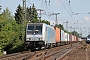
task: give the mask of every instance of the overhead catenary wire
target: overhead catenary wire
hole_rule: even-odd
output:
[[[72,14],[70,15],[74,15],[85,14],[89,14],[89,12],[87,13],[81,13],[73,12],[71,8],[71,0],[66,0],[68,6]],[[78,23],[73,25],[77,25],[78,28],[78,25],[79,27],[78,22],[75,23]],[[78,21],[78,20],[77,19],[77,21]]]
[[[50,4],[46,1],[48,0],[45,0],[45,2],[42,0],[44,2],[41,2],[45,4],[44,5],[47,9],[48,14],[50,10],[50,9],[48,5]]]
[[[59,0],[66,10],[71,17],[73,22],[74,23],[75,23],[74,20],[76,20],[72,15],[76,14],[77,15],[80,13],[74,13],[71,9],[70,7],[70,10],[72,14],[70,14],[70,13],[66,8],[63,3]],[[70,0],[69,1],[69,8],[70,6]],[[74,26],[76,25],[79,26],[77,24],[74,24]]]
[[[75,20],[72,16],[68,11],[61,1],[59,0],[62,4],[70,16],[71,16],[72,20]],[[43,0],[42,1],[46,6],[48,9],[47,5],[48,5],[46,0],[45,0],[45,4]],[[42,9],[43,7],[41,3]],[[40,1],[41,0],[39,0],[39,1]],[[53,11],[52,10],[52,12],[53,12]],[[46,13],[45,12],[45,14],[46,14]],[[49,16],[49,18],[50,18],[50,17]],[[52,17],[52,19],[53,19],[53,18]]]
[[[74,20],[74,19],[65,6],[61,1],[62,0],[59,0],[60,2],[68,13],[72,19],[73,20]],[[73,22],[74,22],[75,21],[73,21]]]
[[[73,21],[73,17],[72,16],[64,5],[61,1],[62,0],[59,0],[60,2],[66,10],[71,17]]]
[[[69,7],[71,12],[73,13],[72,9],[71,8],[71,1],[69,0]]]
[[[66,0],[68,6],[72,14],[73,12],[71,8],[71,3],[70,5],[71,1],[70,0],[68,1]]]
[[[86,13],[77,13],[72,11],[71,6],[71,0],[69,0],[69,6],[70,10],[72,14],[73,15],[84,14]],[[77,25],[77,27],[79,26],[78,23],[78,19],[75,25]],[[76,29],[77,29],[78,28],[76,28]],[[67,1],[67,0],[66,0],[66,1]],[[67,3],[68,3],[68,2],[67,2]]]
[[[26,2],[32,5],[33,5],[32,2],[31,4],[29,0],[26,1]]]
[[[48,12],[48,15],[44,9],[44,7],[40,0],[39,0],[42,8],[43,8],[45,14],[49,19],[52,18],[53,19],[49,14]],[[42,1],[47,8],[48,8],[46,3],[46,5],[45,5],[44,1]]]
[[[42,5],[40,0],[39,0],[42,8],[43,8],[43,5]],[[48,16],[45,11],[44,9],[44,13],[47,15],[45,16]]]
[[[48,14],[47,15],[50,20],[50,17],[53,21],[53,18],[50,14],[53,12],[54,13],[52,9],[51,10],[50,0],[49,0],[48,4],[47,1],[45,4],[43,0],[42,4],[43,2],[45,7],[46,5],[46,9],[47,8],[49,12],[47,12]],[[42,8],[44,8],[42,5],[41,3]],[[55,23],[54,21],[53,25]]]
[[[70,12],[69,12],[65,6],[62,2],[63,1],[59,0],[60,2],[63,6],[70,16],[74,24],[74,20],[75,20],[71,13],[72,13],[73,13],[70,7],[71,14]],[[70,0],[69,1],[69,7],[70,5]],[[75,24],[74,25],[75,27]]]
[[[44,1],[42,0],[41,1],[39,0],[42,7],[42,8],[44,8],[44,6],[46,6],[46,8],[50,9],[48,11],[50,11],[54,13],[52,10],[50,6],[50,0],[49,0],[49,2],[47,3],[47,0],[44,0]],[[48,14],[46,13],[45,9],[43,9],[44,10],[44,12],[47,17],[50,18],[50,16],[49,16],[49,12],[48,12]],[[71,16],[71,14],[68,12],[70,15],[72,19],[75,19]],[[32,5],[29,0],[28,0],[28,3]],[[67,14],[67,13],[60,13],[60,14]],[[43,5],[42,3],[44,3],[44,6]],[[65,8],[68,11],[67,9]],[[47,5],[49,5],[47,6]],[[53,18],[51,17],[53,19]],[[45,2],[44,2],[45,1]],[[48,4],[49,3],[49,4]],[[64,6],[64,5],[63,5]],[[49,7],[48,6],[49,6]]]
[[[50,18],[54,19],[48,14],[47,14],[44,7],[45,6],[47,6],[45,7],[49,9],[49,7],[48,6],[50,5],[50,1],[50,0],[49,1],[48,3],[49,3],[49,4],[47,4],[42,0],[41,1],[39,0],[40,3],[42,8],[43,8],[44,12],[44,13],[50,20]],[[33,5],[32,2],[31,4],[29,0],[25,1],[31,5]],[[43,6],[42,2],[43,4],[44,2],[44,6]],[[49,11],[51,10],[47,10]],[[49,13],[50,12],[48,12],[48,13]]]
[[[44,4],[47,9],[47,13],[50,14],[51,7],[50,6],[50,0],[49,1],[45,0],[45,2],[42,0],[43,2],[41,3],[45,3]]]
[[[53,16],[52,18],[51,13],[55,13],[54,12],[52,9],[50,2],[50,0],[49,1],[49,5],[48,3],[50,14],[49,15],[53,20]]]

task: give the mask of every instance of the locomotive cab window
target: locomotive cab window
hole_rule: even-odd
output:
[[[42,26],[36,26],[35,30],[37,33],[37,34],[41,35],[42,33]]]
[[[42,35],[42,25],[38,24],[31,24],[33,25],[28,25],[27,30],[27,34],[30,35]]]
[[[34,30],[34,26],[28,26],[28,30]]]

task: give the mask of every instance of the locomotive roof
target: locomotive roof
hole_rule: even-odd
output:
[[[29,24],[46,24],[44,23],[26,23]]]

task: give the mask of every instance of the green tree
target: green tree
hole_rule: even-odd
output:
[[[0,15],[1,19],[0,17],[0,48],[3,50],[5,46],[7,46],[10,42],[11,38],[10,34],[12,33],[12,27],[11,23],[13,18],[13,16],[11,16],[11,13],[7,7],[6,10],[5,9],[2,13],[2,15]]]
[[[26,19],[29,23],[30,20],[31,10],[31,5],[29,10],[28,6],[26,9]]]
[[[30,5],[29,9],[27,6],[26,13],[26,20],[29,22],[33,23],[37,23],[39,21],[37,16],[37,12],[35,7],[33,3],[32,8]]]
[[[28,22],[32,23],[36,23],[40,22],[41,23],[45,23],[49,25],[50,25],[50,22],[46,20],[43,20],[39,21],[38,18],[38,14],[34,5],[33,3],[33,5],[28,8],[27,6],[26,18]]]
[[[21,4],[19,4],[16,11],[15,16],[16,23],[17,23],[20,28],[19,29],[19,39],[23,41],[24,41],[25,37],[24,39],[25,35],[25,31],[26,21],[24,20],[24,16],[23,11],[24,11],[20,5]]]
[[[75,31],[73,31],[72,34],[78,37],[79,37],[79,34]]]
[[[32,7],[30,5],[29,9],[27,6],[26,13],[26,18],[27,22],[30,22],[32,19]]]
[[[59,24],[60,25],[54,25],[57,27],[63,30],[64,30],[64,29],[63,25]]]
[[[22,46],[23,42],[24,41],[20,40],[19,35],[20,35],[19,31],[20,32],[19,28],[20,30],[20,27],[16,22],[10,12],[8,8],[5,9],[7,10],[4,10],[0,16],[0,53],[2,49],[2,51],[5,50],[8,52],[9,52],[15,49],[20,46]]]
[[[30,21],[33,23],[35,23],[39,22],[37,15],[37,12],[35,7],[33,3],[31,10],[31,17],[32,17]]]
[[[19,5],[21,4],[19,4],[16,11],[15,16],[16,23],[21,24],[23,23],[23,10],[21,6]]]
[[[45,23],[49,25],[50,25],[50,22],[46,20],[41,20],[41,23]]]

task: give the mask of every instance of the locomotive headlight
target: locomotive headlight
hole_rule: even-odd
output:
[[[31,38],[27,38],[27,40],[31,40]]]
[[[26,39],[29,40],[29,38]]]
[[[39,38],[39,40],[42,40],[42,38]]]

